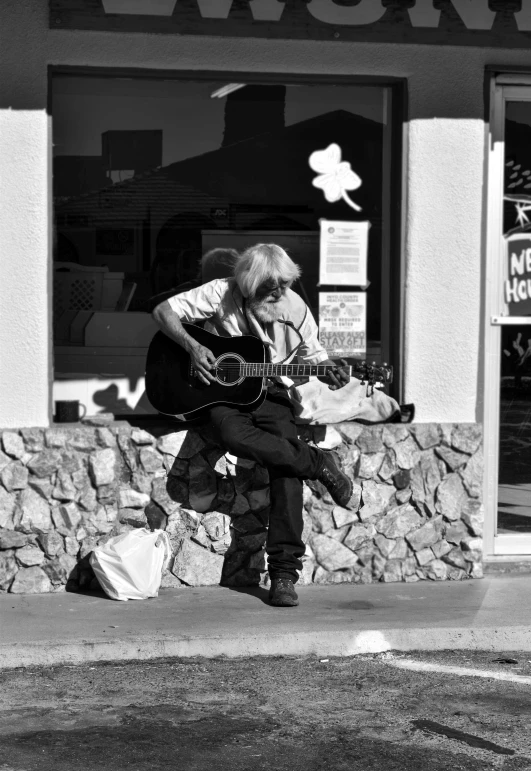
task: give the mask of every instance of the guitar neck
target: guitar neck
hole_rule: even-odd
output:
[[[263,363],[242,363],[240,366],[240,375],[247,377],[276,377],[285,376],[291,378],[300,378],[313,376],[324,377],[332,367],[328,365],[281,364]],[[344,367],[348,372],[350,377],[352,374],[352,366]]]

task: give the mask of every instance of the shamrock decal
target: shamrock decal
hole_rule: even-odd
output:
[[[341,160],[341,149],[336,143],[332,143],[326,149],[313,152],[309,158],[309,165],[319,176],[312,180],[312,185],[323,190],[326,200],[331,203],[336,202],[342,199],[350,206],[357,211],[361,211],[361,207],[353,202],[346,191],[358,189],[362,185],[362,180],[351,168],[350,163]]]

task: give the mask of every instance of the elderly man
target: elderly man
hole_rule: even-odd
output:
[[[305,302],[290,287],[300,274],[300,269],[280,246],[273,244],[258,244],[248,249],[237,262],[233,279],[218,279],[170,298],[156,307],[152,315],[162,331],[187,351],[200,380],[207,385],[214,380],[211,371],[216,361],[213,353],[188,335],[181,322],[197,322],[206,320],[205,329],[226,336],[255,335],[268,345],[273,364],[296,358],[308,364],[330,364],[329,383],[331,389],[340,388],[350,381],[343,361],[340,367],[330,360],[319,342],[317,326]],[[310,446],[298,438],[293,409],[288,390],[291,381],[280,378],[268,383],[266,398],[258,409],[249,411],[233,406],[216,406],[210,409],[209,417],[221,445],[234,455],[255,461],[269,469],[271,504],[266,548],[271,585],[269,597],[272,605],[286,607],[299,605],[295,587],[305,548],[302,538],[302,479],[320,480],[337,504],[346,507],[352,495],[353,483],[338,467],[332,454]]]

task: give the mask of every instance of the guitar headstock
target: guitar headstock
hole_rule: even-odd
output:
[[[387,385],[393,383],[393,367],[385,362],[379,366],[375,362],[369,363],[364,360],[360,362],[355,362],[352,366],[352,374],[356,377],[360,379],[362,384],[366,383],[372,387],[379,382]]]

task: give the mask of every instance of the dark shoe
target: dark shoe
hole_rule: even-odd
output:
[[[336,504],[346,508],[353,494],[353,482],[338,466],[332,453],[326,452],[323,458],[323,463],[317,479],[324,485]]]
[[[292,579],[282,578],[273,578],[271,582],[271,587],[269,593],[270,604],[274,606],[287,607],[297,606],[299,603],[298,597],[295,591],[294,585]]]

